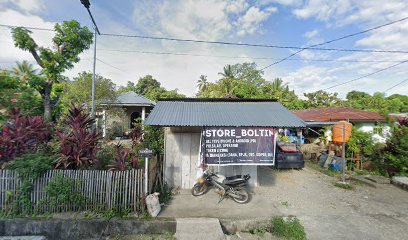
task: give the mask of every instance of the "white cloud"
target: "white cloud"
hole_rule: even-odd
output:
[[[310,0],[305,2],[303,6],[293,10],[294,15],[300,18],[308,18],[313,17],[319,20],[327,21],[332,18],[342,16],[352,8],[352,5],[350,4],[350,0]]]
[[[41,18],[37,16],[29,14],[23,14],[17,11],[9,9],[4,10],[6,11],[0,11],[0,19],[2,19],[2,24],[11,25],[34,26],[38,26],[46,28],[53,28],[54,23],[45,21]],[[11,29],[2,27],[0,30],[0,35],[4,41],[1,45],[2,45],[0,57],[0,60],[5,61],[11,60],[15,61],[28,60],[32,61],[34,60],[30,54],[19,49],[15,47],[12,38],[11,33]],[[51,38],[53,34],[52,32],[41,31],[33,31],[32,36],[39,46],[51,47]]]
[[[40,11],[45,9],[45,5],[43,1],[44,0],[1,0],[0,2],[0,6],[1,8],[1,4],[11,4],[15,6],[19,9],[26,13],[35,13],[40,12]]]
[[[294,89],[299,96],[303,96],[303,92],[309,92],[316,91],[322,88],[322,86],[335,81],[336,77],[332,75],[329,75],[326,73],[327,69],[325,68],[315,66],[311,65],[312,66],[307,66],[290,73],[286,76],[282,77],[284,81],[289,83],[289,86]]]
[[[232,13],[236,14],[241,13],[248,9],[249,5],[245,0],[232,0],[227,3],[226,10],[227,13]]]
[[[261,26],[261,23],[268,19],[270,15],[277,12],[279,10],[275,7],[270,7],[263,10],[257,7],[252,6],[243,16],[239,18],[236,24],[236,25],[238,29],[238,35],[242,36],[248,34],[252,34],[259,30]]]
[[[319,33],[320,32],[316,29],[313,30],[308,32],[305,32],[304,37],[307,37],[305,38],[310,39],[316,37]]]

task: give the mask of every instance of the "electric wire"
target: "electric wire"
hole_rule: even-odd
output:
[[[387,89],[383,91],[385,93],[389,91],[398,86],[399,86],[408,81],[408,79],[404,79],[406,80],[403,80],[400,82]]]
[[[393,50],[359,49],[337,48],[324,48],[310,47],[287,46],[279,45],[257,44],[243,43],[231,42],[213,41],[199,40],[187,39],[164,37],[145,36],[139,35],[116,34],[110,33],[101,33],[101,36],[109,36],[120,37],[137,38],[146,39],[161,40],[165,40],[183,42],[204,43],[208,44],[231,45],[239,46],[258,47],[270,48],[283,49],[304,50],[327,51],[350,52],[378,53],[406,54],[408,53],[408,50]],[[0,27],[9,27],[7,28],[23,27],[27,29],[49,31],[54,31],[56,30],[36,27],[22,26],[13,25],[1,24],[0,23]],[[348,37],[357,35],[362,33],[354,33],[336,39],[340,40]],[[320,43],[319,46],[325,44],[327,43]],[[338,41],[334,39],[329,42]]]
[[[405,60],[398,63],[387,67],[362,76],[358,77],[342,83],[336,84],[326,88],[320,89],[324,91],[330,89],[347,84],[365,78],[369,76],[371,76],[380,72],[382,72],[405,63],[408,62],[408,60]]]

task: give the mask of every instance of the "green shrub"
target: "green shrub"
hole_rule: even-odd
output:
[[[36,179],[40,177],[47,171],[53,169],[54,164],[56,160],[56,157],[47,155],[43,153],[35,153],[31,154],[26,154],[20,157],[16,158],[5,166],[5,169],[16,171],[20,176],[22,178]]]
[[[383,151],[384,164],[387,171],[390,176],[395,175],[408,175],[408,120],[404,121],[400,121],[400,125],[394,127],[390,137],[387,141],[386,145]]]
[[[272,234],[276,236],[291,240],[302,240],[306,239],[306,234],[303,227],[300,222],[296,217],[285,220],[281,217],[273,217],[272,222]]]
[[[61,174],[56,175],[48,184],[45,188],[45,190],[49,198],[45,204],[52,207],[60,207],[63,205],[73,204],[80,209],[83,206],[85,199],[82,194],[75,190],[76,185],[80,185],[80,182],[74,180],[74,179],[66,177]]]

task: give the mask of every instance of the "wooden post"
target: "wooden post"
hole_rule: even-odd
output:
[[[149,180],[148,175],[148,159],[146,156],[145,161],[145,175],[144,173],[145,177],[144,175],[145,181],[144,185],[145,191],[145,196],[149,195],[148,194],[148,184]]]

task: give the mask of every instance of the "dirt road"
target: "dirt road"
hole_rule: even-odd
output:
[[[333,186],[337,179],[307,167],[303,170],[273,171],[267,167],[259,167],[258,171],[262,172],[259,176],[260,187],[254,188],[251,202],[244,205],[239,205],[229,200],[218,203],[218,196],[212,191],[201,197],[194,197],[187,191],[181,191],[163,211],[159,216],[168,217],[205,217],[228,218],[267,218],[273,216],[297,216],[305,227],[308,239],[408,239],[408,192],[388,184],[384,185],[378,184],[376,188],[364,185],[356,185],[354,190],[346,190]]]

